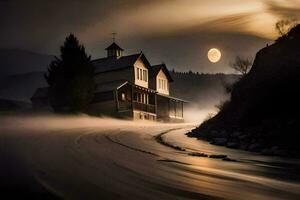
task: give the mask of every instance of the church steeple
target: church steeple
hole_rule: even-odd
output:
[[[123,52],[124,50],[119,46],[115,43],[115,37],[116,33],[112,33],[113,37],[113,42],[110,46],[105,49],[107,52],[107,57],[113,57],[118,58],[122,56],[123,56]]]
[[[107,52],[107,57],[113,57],[117,58],[123,56],[123,52],[124,50],[114,42],[111,45],[105,49]]]

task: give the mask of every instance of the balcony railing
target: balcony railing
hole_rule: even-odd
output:
[[[152,113],[156,113],[155,105],[147,104],[142,103],[134,101],[133,104],[133,109],[147,112]]]
[[[132,108],[131,102],[119,102],[119,111],[122,111],[131,110]]]

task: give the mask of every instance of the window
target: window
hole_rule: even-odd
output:
[[[160,89],[167,90],[167,83],[168,85],[167,80],[159,79],[158,79],[158,88]]]
[[[136,79],[139,80],[146,81],[147,83],[148,79],[148,74],[147,70],[142,69],[138,68],[136,68]]]
[[[126,99],[125,93],[121,93],[121,100],[123,101],[127,100]]]
[[[143,70],[143,80],[147,82],[148,81],[148,77],[147,70]]]
[[[142,69],[139,69],[140,73],[140,80],[144,80],[143,79]]]

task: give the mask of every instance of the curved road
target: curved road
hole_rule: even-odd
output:
[[[1,132],[5,134],[6,141],[24,157],[27,163],[34,172],[36,178],[48,189],[66,199],[239,199],[243,200],[276,199],[300,199],[300,189],[299,160],[285,159],[274,157],[267,157],[211,145],[205,142],[186,137],[184,134],[194,127],[190,124],[165,125],[161,124],[148,124],[125,122],[119,122],[115,120],[97,121],[93,118],[91,123],[85,121],[78,126],[79,121],[73,119],[58,123],[44,119],[38,122],[34,120],[18,121],[16,127],[12,128],[8,126],[2,128]],[[200,156],[202,152],[206,156],[225,154],[229,159],[225,160]]]

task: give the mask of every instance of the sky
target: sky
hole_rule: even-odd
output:
[[[119,45],[126,50],[124,54],[129,54],[143,51],[153,65],[163,61],[171,68],[181,71],[191,70],[195,71],[213,73],[221,72],[228,73],[232,72],[228,64],[238,55],[254,58],[257,51],[276,38],[275,23],[281,19],[295,19],[300,17],[300,0],[173,0],[99,0],[95,1],[91,0],[0,0],[0,48],[14,48],[25,49],[40,53],[57,55],[64,38],[70,33],[74,33],[85,46],[87,51],[94,59],[105,56],[104,48],[108,46],[112,40],[111,32],[117,32],[116,40]],[[206,55],[208,50],[215,47],[220,49],[222,53],[222,60],[215,64],[208,62]]]

